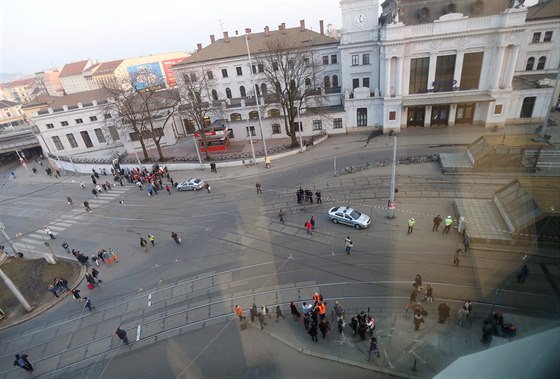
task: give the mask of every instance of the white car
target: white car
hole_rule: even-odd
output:
[[[180,191],[196,191],[201,189],[205,187],[206,183],[201,179],[195,178],[191,178],[177,185],[177,190]]]
[[[357,211],[352,208],[345,206],[337,206],[329,209],[328,214],[329,220],[336,224],[338,223],[345,224],[355,227],[357,229],[363,229],[368,228],[371,222],[371,218],[367,215]]]

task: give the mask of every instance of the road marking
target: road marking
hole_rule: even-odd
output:
[[[152,299],[152,295],[151,292],[148,296],[148,305],[146,306],[150,307],[152,302],[151,299]]]
[[[138,342],[140,340],[141,334],[141,325],[139,325],[137,326],[137,330],[136,341]]]

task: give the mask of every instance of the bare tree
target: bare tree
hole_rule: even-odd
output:
[[[286,134],[291,137],[291,147],[299,147],[296,124],[297,109],[303,105],[308,97],[313,96],[316,103],[320,102],[321,92],[316,84],[322,70],[318,61],[314,57],[311,48],[299,46],[279,39],[270,41],[267,45],[266,50],[255,55],[256,63],[263,68],[263,72],[267,86],[271,90],[270,99],[281,106],[283,111]],[[266,102],[268,96],[263,93]]]

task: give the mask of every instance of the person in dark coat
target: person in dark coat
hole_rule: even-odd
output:
[[[441,303],[438,307],[439,319],[439,323],[443,324],[450,315],[450,308],[448,304],[449,303]]]
[[[290,304],[290,308],[292,316],[294,321],[297,321],[300,317],[301,315],[297,308],[297,307],[293,301]]]
[[[119,339],[121,339],[124,344],[126,345],[130,344],[129,343],[127,335],[127,332],[119,327],[116,330],[115,334],[117,335]]]
[[[320,324],[319,325],[319,330],[321,331],[323,340],[325,338],[326,338],[327,333],[330,331],[330,326],[328,321],[326,320],[321,320]]]
[[[29,372],[31,372],[34,370],[33,367],[27,358],[28,358],[28,354],[16,354],[15,357],[14,366],[17,366]]]
[[[308,333],[315,342],[318,342],[317,334],[318,335],[317,325],[314,321],[311,325],[309,330]]]

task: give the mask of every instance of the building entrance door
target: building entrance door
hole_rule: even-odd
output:
[[[472,125],[474,119],[475,103],[466,103],[464,104],[458,104],[457,106],[457,110],[455,124],[467,124]]]
[[[447,125],[448,125],[448,122],[450,106],[448,105],[434,105],[433,107],[432,105],[431,122],[430,126]]]
[[[425,111],[425,107],[410,107],[408,108],[407,119],[407,126],[410,127],[420,126],[424,127]]]

